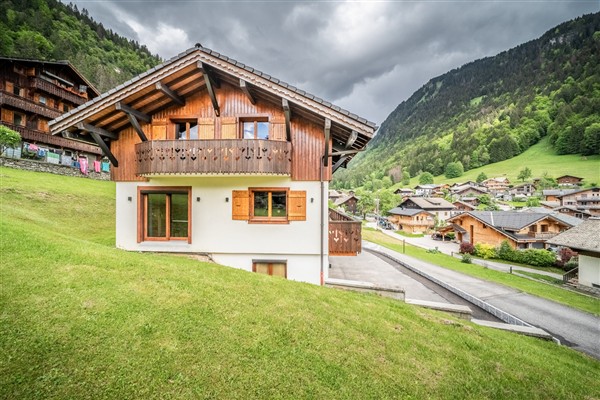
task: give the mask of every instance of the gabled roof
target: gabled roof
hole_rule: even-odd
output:
[[[93,84],[86,79],[77,69],[73,64],[66,60],[49,61],[32,59],[21,58],[11,57],[6,57],[0,56],[0,61],[16,62],[21,64],[38,65],[48,65],[58,67],[66,67],[80,79],[93,93],[96,96],[100,95],[100,92],[95,88]]]
[[[342,195],[342,196],[337,198],[334,202],[335,205],[338,206],[343,204],[353,198],[357,200],[357,201],[360,200],[359,198],[352,194],[350,195]]]
[[[571,175],[564,175],[560,176],[556,178],[557,180],[563,178],[574,178],[579,180],[583,180],[584,178]]]
[[[406,202],[411,201],[419,207],[424,210],[454,209],[455,207],[453,204],[442,198],[433,198],[413,197],[409,197],[403,201],[400,206]]]
[[[326,119],[331,121],[331,137],[335,146],[346,142],[352,137],[356,136],[348,150],[356,150],[364,148],[373,135],[377,127],[374,123],[282,81],[228,57],[198,45],[118,86],[52,121],[50,127],[53,134],[76,130],[76,124],[85,123],[115,134],[128,127],[130,123],[126,114],[116,109],[117,103],[122,103],[146,115],[151,115],[177,104],[172,96],[165,94],[165,87],[179,98],[184,98],[200,91],[208,89],[204,76],[209,76],[217,82],[227,83],[239,88],[244,83],[250,92],[260,100],[281,106],[283,100],[288,102],[292,116],[300,116],[324,127]]]
[[[472,210],[474,210],[476,207],[473,205],[469,203],[459,200],[456,201],[452,203],[454,205],[459,204],[471,209]]]
[[[584,192],[591,191],[595,191],[593,192],[600,191],[600,188],[596,187],[590,187],[592,188],[580,189],[576,189],[568,193],[564,193],[561,195],[556,195],[556,197],[563,197],[567,195],[571,195]]]
[[[461,186],[457,186],[452,189],[453,193],[458,194],[462,192],[463,192],[471,190],[476,191],[482,193],[488,193],[487,188],[479,186],[467,185],[463,185]]]
[[[572,217],[565,219],[564,216],[558,213],[554,214],[533,212],[499,211],[469,211],[468,214],[479,220],[489,226],[504,230],[515,231],[521,230],[545,218],[551,218],[569,226],[574,226],[582,222],[580,219]]]
[[[569,194],[577,191],[577,189],[545,189],[547,190],[542,190],[542,195],[545,196],[559,196]]]
[[[572,212],[584,214],[590,216],[592,214],[585,210],[580,210],[573,206],[559,206],[555,208],[552,211],[561,213],[563,209],[564,210],[567,210]]]
[[[400,207],[396,207],[388,211],[389,215],[390,214],[405,216],[412,216],[416,215],[420,213],[425,213],[429,215],[434,216],[431,213],[421,209],[405,209]]]
[[[416,186],[415,185],[415,189],[436,189],[441,186],[440,185],[434,184],[420,184]]]
[[[547,243],[568,247],[577,250],[589,251],[597,253],[600,253],[600,219],[591,218],[570,229],[548,240]]]

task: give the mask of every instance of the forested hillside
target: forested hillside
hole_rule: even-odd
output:
[[[366,152],[358,155],[347,170],[336,173],[336,187],[355,187],[372,178],[380,179],[388,175],[394,183],[402,180],[407,171],[412,177],[426,171],[436,175],[443,174],[450,162],[454,167],[459,162],[465,170],[515,157],[547,135],[557,154],[572,154],[591,155],[600,153],[600,12],[561,24],[537,39],[492,57],[475,61],[431,80],[400,105],[386,119]]]
[[[44,60],[69,60],[89,80],[102,92],[107,90],[160,63],[159,57],[152,55],[146,47],[118,35],[92,19],[85,9],[79,10],[71,4],[66,5],[56,0],[0,0],[0,55],[8,57],[30,58]]]

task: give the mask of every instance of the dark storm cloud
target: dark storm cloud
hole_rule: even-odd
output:
[[[199,42],[206,46],[333,102],[358,114],[379,123],[400,103],[431,78],[475,59],[493,55],[539,36],[555,25],[586,13],[599,11],[598,1],[517,2],[440,1],[349,2],[317,2],[229,1],[75,1],[79,8],[86,8],[93,18],[123,35],[136,40],[164,58],[169,58]]]

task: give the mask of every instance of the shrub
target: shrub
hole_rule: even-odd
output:
[[[482,243],[475,245],[474,251],[474,255],[485,259],[496,258],[497,256],[495,248],[491,245],[487,244],[480,244]]]
[[[574,268],[578,267],[578,261],[576,257],[572,258],[567,262],[564,264],[563,268],[565,271],[569,271],[573,269]]]
[[[509,242],[505,239],[501,244],[496,251],[498,258],[502,259],[503,260],[517,262],[515,258],[518,258],[517,250],[513,249]]]
[[[549,267],[554,265],[556,259],[553,253],[543,249],[528,249],[521,251],[522,258],[521,262],[527,264],[535,266],[544,267]]]
[[[564,264],[567,264],[573,257],[578,255],[578,253],[574,251],[569,248],[564,247],[559,250],[558,255],[560,257],[560,261]]]
[[[468,253],[464,253],[462,256],[461,262],[469,264],[473,263],[472,262],[472,256]]]
[[[459,250],[459,252],[465,254],[465,253],[469,254],[473,254],[474,250],[474,248],[472,244],[468,242],[461,242]]]

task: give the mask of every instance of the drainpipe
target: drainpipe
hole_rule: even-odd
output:
[[[325,228],[324,185],[324,168],[328,167],[329,151],[329,145],[331,125],[331,120],[326,117],[324,125],[324,137],[325,141],[324,152],[320,168],[320,208],[321,212],[320,221],[320,237],[321,241],[320,246],[320,283],[322,287],[324,284],[324,233]]]

